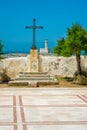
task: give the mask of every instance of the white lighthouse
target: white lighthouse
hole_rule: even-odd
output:
[[[48,40],[46,38],[45,43],[45,48],[40,48],[40,53],[43,54],[47,54],[49,52],[48,45]]]

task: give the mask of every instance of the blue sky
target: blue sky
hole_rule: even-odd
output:
[[[57,44],[57,39],[61,38],[62,36],[66,36],[66,31],[67,27],[71,27],[72,23],[80,23],[83,27],[87,29],[87,0],[0,0],[0,39],[4,40],[3,41],[4,47],[4,51],[9,52],[29,52],[32,45],[32,30],[26,30],[25,27],[26,25],[30,25],[30,27],[33,23],[33,18],[36,18],[36,24],[39,25],[44,26],[44,29],[42,30],[37,30],[36,35],[36,44],[38,48],[38,49],[44,47],[44,43],[45,39],[48,39],[49,43],[49,48],[52,48],[56,46]]]

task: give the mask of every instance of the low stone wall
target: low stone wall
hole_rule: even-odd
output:
[[[44,56],[40,55],[40,71],[45,72],[47,72],[52,75],[57,75],[63,77],[73,77],[73,75],[77,69],[76,58],[75,56],[70,57],[66,58],[65,57],[49,56]],[[0,61],[0,73],[4,73],[3,72],[7,74],[11,79],[17,77],[19,72],[29,72],[29,60],[30,56],[29,55],[25,57],[8,58],[7,58]],[[81,57],[82,63],[81,61],[82,68],[83,68],[87,69],[87,56],[83,56]]]
[[[21,72],[26,72],[28,68],[28,66],[27,57],[19,57],[15,58],[7,58],[3,60],[0,61],[0,72],[1,74],[4,73],[12,79],[13,78],[17,77],[20,71]]]

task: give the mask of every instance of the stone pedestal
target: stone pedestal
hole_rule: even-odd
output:
[[[39,72],[40,71],[39,66],[40,68],[39,61],[39,57],[38,50],[36,49],[31,49],[30,54],[30,70],[28,71],[33,72]]]

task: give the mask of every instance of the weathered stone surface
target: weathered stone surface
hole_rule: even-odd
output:
[[[30,52],[30,72],[39,72],[39,67],[40,69],[39,64],[40,64],[39,61],[39,57],[38,50],[36,49],[32,49]]]
[[[49,56],[41,56],[40,54],[40,72],[48,72],[49,74],[55,76],[53,75],[58,75],[64,77],[73,77],[73,75],[77,69],[76,60],[75,56],[70,57],[66,58],[65,57]],[[19,72],[29,72],[30,68],[29,64],[30,62],[30,55],[26,56],[28,57],[23,57],[11,58],[7,58],[0,61],[0,74],[4,73],[3,72],[7,74],[7,76],[8,76],[12,79],[18,76]],[[82,68],[83,68],[87,69],[87,56],[82,56]]]
[[[49,74],[56,75],[64,77],[73,77],[73,75],[77,69],[76,57],[75,56],[69,57],[65,58],[67,57],[63,57],[51,56],[41,56],[41,60],[42,72],[44,71],[45,73],[45,71],[49,73]],[[82,56],[81,58],[82,60],[81,64],[83,65],[81,65],[83,69],[87,69],[87,56]]]
[[[27,61],[27,57],[19,57],[17,58],[8,58],[0,61],[0,70],[1,74],[5,73],[5,74],[11,78],[11,79],[17,77],[17,76],[19,73],[20,72],[26,72],[28,70],[28,66],[29,66]]]

